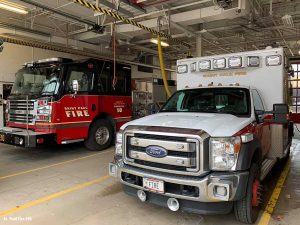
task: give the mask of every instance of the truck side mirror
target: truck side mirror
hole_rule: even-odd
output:
[[[255,116],[258,123],[262,123],[264,119],[265,113],[265,111],[263,110],[255,110]]]
[[[77,93],[79,90],[79,84],[78,80],[73,80],[72,83],[72,89],[75,94],[77,94]]]
[[[288,122],[287,114],[289,113],[288,106],[287,104],[274,104],[273,107],[273,119],[275,123],[280,123],[287,124]]]

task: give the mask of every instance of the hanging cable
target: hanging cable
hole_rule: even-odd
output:
[[[115,89],[115,87],[117,83],[116,70],[116,41],[115,26],[115,22],[112,27],[112,40],[113,56],[113,65],[114,69],[112,85],[114,91]]]
[[[114,91],[116,86],[118,79],[117,81],[116,70],[116,29],[115,31],[116,23],[116,19],[114,19],[114,21],[112,25],[112,42],[113,58],[113,78],[112,85]],[[114,11],[118,12],[120,4],[120,1],[112,0],[114,1],[112,1],[115,7],[115,9]]]
[[[171,95],[171,93],[169,89],[168,82],[166,76],[165,66],[164,64],[162,50],[161,43],[161,39],[159,35],[157,37],[158,45],[157,43],[158,47],[159,59],[160,63],[161,71],[162,76],[165,89],[166,92],[168,97],[172,96]]]

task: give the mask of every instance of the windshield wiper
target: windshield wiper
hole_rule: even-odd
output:
[[[231,110],[223,110],[225,111],[221,110],[218,110],[217,113],[230,114],[235,115],[239,114],[235,111]]]
[[[45,91],[40,94],[42,95],[53,95],[54,93],[54,91],[49,92],[51,91]]]

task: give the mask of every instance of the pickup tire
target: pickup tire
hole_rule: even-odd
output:
[[[256,219],[257,220],[260,209],[262,198],[262,187],[259,180],[260,176],[260,171],[258,165],[254,163],[254,164],[251,165],[247,186],[246,193],[245,197],[240,200],[235,202],[234,205],[235,218],[241,222],[249,224],[255,223]]]
[[[94,122],[90,128],[89,132],[89,136],[85,142],[86,149],[87,148],[92,151],[98,151],[103,150],[109,147],[112,143],[114,130],[112,124],[108,121],[104,119],[98,119],[98,120]]]

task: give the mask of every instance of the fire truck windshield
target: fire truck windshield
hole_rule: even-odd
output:
[[[12,89],[11,94],[15,94],[17,95],[21,94],[36,95],[53,95],[57,93],[59,85],[59,81],[60,69],[59,67],[32,67],[30,68],[26,68],[22,69],[17,72],[14,84]]]
[[[250,116],[250,97],[249,90],[242,88],[201,88],[195,89],[183,90],[176,92],[168,101],[161,110],[160,112],[192,112],[215,113],[221,113],[230,114],[238,116]]]

